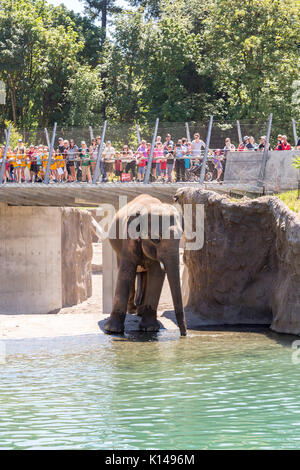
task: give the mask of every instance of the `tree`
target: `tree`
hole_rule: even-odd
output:
[[[204,38],[210,51],[206,61],[213,61],[220,88],[226,89],[228,94],[228,118],[265,118],[271,111],[275,116],[279,116],[286,121],[291,115],[292,94],[293,94],[292,84],[299,74],[296,66],[298,54],[297,50],[299,26],[299,3],[294,0],[245,0],[242,5],[238,0],[233,0],[229,3],[225,0],[217,0],[211,2],[209,14],[205,22],[206,26]]]
[[[63,5],[59,8],[55,8],[53,11],[53,27],[62,26],[67,29],[69,27],[75,30],[80,40],[83,45],[82,49],[78,52],[77,59],[80,63],[88,64],[95,68],[99,64],[101,52],[100,51],[103,39],[102,28],[94,23],[92,19],[87,16],[82,16],[82,15],[69,10]]]
[[[161,0],[129,0],[129,2],[132,6],[140,8],[141,6],[144,10],[147,18],[158,18],[160,14],[161,10]]]
[[[140,104],[141,93],[143,85],[141,81],[142,70],[145,66],[143,53],[144,25],[142,13],[140,12],[123,12],[116,17],[114,33],[113,34],[113,43],[107,42],[103,52],[103,63],[101,68],[104,79],[104,87],[107,110],[107,116],[121,122],[131,122],[135,119],[139,118],[140,112]]]
[[[66,125],[82,127],[91,125],[95,126],[101,121],[102,115],[103,94],[99,75],[99,71],[88,66],[81,66],[69,80],[68,87],[66,91],[67,99],[70,104],[70,109],[66,121]]]
[[[34,1],[18,0],[13,2],[9,0],[2,0],[0,7],[0,77],[6,84],[8,95],[6,110],[6,117],[13,120],[15,124],[30,127],[43,126],[52,121],[58,119],[62,112],[63,105],[60,101],[71,71],[76,67],[76,57],[83,45],[78,39],[78,36],[71,26],[65,27],[58,25],[52,26],[54,8],[48,6],[43,2],[38,0]]]
[[[116,0],[82,0],[85,5],[85,12],[93,21],[101,19],[101,23],[103,39],[103,44],[106,37],[107,24],[108,20],[108,15],[121,12],[122,10],[120,7],[116,6]]]

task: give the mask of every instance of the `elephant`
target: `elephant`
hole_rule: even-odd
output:
[[[143,331],[158,331],[160,326],[157,320],[157,309],[165,277],[167,275],[170,287],[177,322],[181,336],[186,336],[187,332],[185,315],[183,307],[180,280],[179,255],[179,245],[182,232],[182,219],[178,215],[178,211],[171,204],[163,204],[160,200],[149,195],[144,194],[137,197],[119,210],[115,216],[108,234],[110,244],[117,254],[118,276],[112,311],[104,326],[105,331],[109,333],[123,333],[126,313],[137,313],[141,318],[139,328]],[[137,280],[137,290],[135,288]]]

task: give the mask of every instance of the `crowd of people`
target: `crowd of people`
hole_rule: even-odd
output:
[[[173,182],[181,182],[189,180],[189,175],[196,174],[201,167],[205,147],[205,143],[200,137],[199,133],[195,133],[193,140],[189,141],[184,137],[173,142],[170,134],[166,134],[165,140],[157,136],[152,158],[150,173],[150,181]],[[53,151],[50,169],[50,181],[57,182],[74,182],[79,181],[91,183],[95,171],[101,137],[92,138],[90,146],[83,140],[78,147],[73,139],[67,140],[59,138],[57,147]],[[124,145],[121,151],[116,150],[108,140],[103,146],[100,162],[100,178],[102,182],[110,182],[143,181],[147,170],[151,151],[151,144],[142,139],[136,150],[132,150],[128,145]],[[16,149],[8,148],[4,177],[4,182],[43,182],[48,163],[49,147],[42,145],[25,147],[24,142],[20,138]],[[209,150],[208,164],[206,169],[211,178],[220,182],[223,174],[228,152],[237,151],[264,151],[267,136],[261,136],[257,144],[253,136],[245,136],[236,149],[230,138],[225,138],[225,145],[223,149]],[[291,146],[288,142],[286,135],[278,135],[275,150],[291,150]],[[4,154],[4,145],[0,149],[0,167]],[[300,149],[300,138],[296,148]]]

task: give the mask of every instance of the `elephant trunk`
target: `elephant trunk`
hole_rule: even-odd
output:
[[[187,332],[185,315],[183,307],[181,288],[180,276],[179,267],[179,254],[172,259],[173,260],[163,261],[166,268],[166,271],[170,287],[177,323],[180,330],[181,336],[186,336]]]

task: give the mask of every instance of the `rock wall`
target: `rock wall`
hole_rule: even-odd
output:
[[[61,236],[62,254],[62,306],[71,306],[83,302],[92,295],[92,288],[91,267],[93,252],[91,230],[91,216],[88,211],[84,211],[72,208],[62,208],[62,232]]]
[[[182,188],[177,193],[178,201],[181,205],[188,204],[204,204],[205,210],[204,233],[204,245],[201,250],[193,251],[185,250],[184,261],[188,271],[183,282],[183,297],[186,301],[187,318],[190,313],[196,315],[200,325],[227,324],[270,324],[272,329],[277,332],[299,334],[300,330],[300,220],[277,197],[263,197],[255,200],[245,199],[240,202],[233,202],[226,196],[222,196],[210,191]]]

